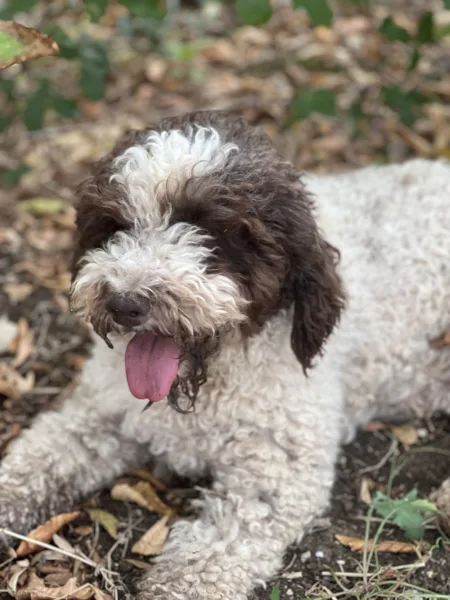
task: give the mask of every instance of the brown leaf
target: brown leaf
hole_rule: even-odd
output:
[[[149,482],[155,490],[162,491],[167,491],[167,486],[154,476],[148,469],[140,467],[136,467],[129,470],[128,472],[133,475],[139,478]]]
[[[119,483],[115,485],[111,491],[112,498],[116,500],[133,502],[150,511],[163,515],[171,516],[175,513],[174,509],[165,504],[159,497],[148,481],[141,481],[131,486],[127,483]]]
[[[134,553],[146,556],[152,556],[159,555],[163,548],[169,533],[169,528],[167,524],[169,516],[165,516],[155,523],[133,546],[131,550]]]
[[[372,502],[371,491],[374,487],[374,481],[368,477],[362,477],[360,489],[360,500],[366,504],[367,506],[371,506]]]
[[[147,562],[142,561],[135,559],[125,559],[125,563],[126,562],[137,568],[144,570],[148,570],[149,566]]]
[[[85,355],[77,353],[68,353],[65,357],[65,361],[68,366],[74,368],[80,372],[83,368],[85,364],[87,358]]]
[[[0,363],[0,393],[5,395],[13,400],[17,400],[23,394],[31,390],[33,387],[35,379],[33,371],[28,372],[24,378],[10,365],[5,363]]]
[[[84,536],[89,535],[93,533],[93,527],[89,525],[82,525],[77,527],[73,530],[77,535]]]
[[[409,542],[391,541],[387,540],[377,543],[375,548],[377,552],[396,553],[412,553],[416,551],[416,545]],[[368,552],[373,549],[373,540],[367,540],[367,544],[365,539],[337,534],[335,537],[341,544],[350,548],[352,552],[364,551],[365,546]]]
[[[94,595],[94,599],[97,600],[113,600],[113,597],[110,595],[105,593],[98,588],[94,586],[93,587]]]
[[[385,430],[389,427],[384,423],[376,421],[371,421],[364,426],[364,431],[372,432]]]
[[[406,425],[404,426],[392,426],[391,430],[394,436],[397,440],[401,442],[406,451],[413,445],[417,443],[418,439],[418,434],[416,429],[411,426]]]
[[[18,323],[18,330],[16,336],[11,341],[9,345],[9,350],[16,355],[12,363],[13,367],[18,367],[22,365],[34,350],[34,333],[29,327],[27,320],[23,318],[21,318]]]
[[[62,587],[47,587],[42,579],[41,579],[32,571],[30,574],[28,582],[26,586],[20,590],[16,598],[23,599],[28,598],[31,600],[51,600],[63,598],[67,600],[88,600],[94,596],[94,589],[90,584],[78,585],[76,577],[71,577]]]
[[[18,585],[22,584],[26,576],[25,574],[28,570],[30,565],[28,560],[22,560],[24,561],[19,561],[11,566],[11,568],[9,571],[9,578],[7,582],[8,589],[15,595],[18,587]]]
[[[113,539],[117,539],[117,531],[119,523],[118,519],[113,515],[105,510],[94,508],[85,508],[86,511],[93,522],[97,523],[103,527],[109,534]]]
[[[25,283],[11,283],[3,285],[3,290],[12,304],[16,304],[20,302],[29,296],[33,292],[34,288],[33,284]]]
[[[0,21],[0,43],[3,51],[0,60],[0,68],[2,69],[18,63],[45,56],[54,55],[60,51],[55,41],[48,36],[34,29],[12,21]]]
[[[75,511],[68,513],[64,513],[51,518],[47,522],[31,531],[27,537],[32,539],[29,541],[22,541],[17,549],[16,554],[19,558],[38,551],[41,547],[33,543],[31,540],[34,540],[46,543],[50,541],[55,533],[65,525],[71,522],[80,516],[80,512]]]

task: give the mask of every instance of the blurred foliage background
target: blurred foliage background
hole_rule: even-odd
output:
[[[284,154],[301,168],[322,170],[379,161],[401,160],[411,154],[433,156],[450,155],[450,131],[448,103],[450,96],[450,0],[218,0],[85,0],[11,0],[0,3],[0,18],[28,25],[50,35],[58,43],[60,54],[15,65],[0,72],[0,184],[21,197],[33,194],[70,194],[69,189],[83,173],[87,162],[106,150],[125,129],[149,125],[161,116],[201,108],[223,108],[242,114],[253,123],[262,123],[276,140]]]

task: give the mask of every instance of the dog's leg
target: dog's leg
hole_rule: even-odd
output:
[[[321,435],[305,433],[287,448],[276,433],[240,430],[236,440],[228,442],[215,467],[215,482],[211,492],[206,492],[200,503],[201,511],[198,521],[181,520],[175,523],[163,553],[140,584],[139,600],[196,600],[202,598],[210,600],[245,600],[252,589],[274,576],[281,566],[284,552],[290,544],[302,537],[309,524],[326,508],[333,479],[334,463],[337,452],[337,435],[331,422],[330,428]]]
[[[121,412],[112,410],[107,398],[98,393],[93,395],[92,385],[87,388],[82,385],[59,411],[51,411],[40,415],[30,429],[26,431],[13,443],[7,455],[0,465],[0,527],[10,529],[17,533],[26,533],[31,528],[53,515],[70,510],[76,503],[120,474],[131,464],[143,461],[144,449],[133,441],[123,437],[120,430]]]

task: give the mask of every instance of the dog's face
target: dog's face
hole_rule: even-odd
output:
[[[176,399],[180,389],[193,400],[206,375],[207,358],[217,348],[223,331],[239,327],[247,335],[254,333],[278,310],[295,303],[292,346],[303,367],[308,368],[335,324],[343,304],[341,286],[335,270],[336,252],[320,237],[312,212],[312,205],[294,168],[280,158],[265,135],[238,119],[219,113],[200,112],[162,121],[155,129],[130,134],[106,157],[96,165],[93,175],[79,187],[77,212],[78,240],[71,298],[74,310],[92,323],[96,332],[107,340],[107,334],[137,332],[126,350],[127,381],[134,396],[156,400],[168,396]]]

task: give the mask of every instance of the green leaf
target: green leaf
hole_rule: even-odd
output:
[[[7,62],[24,53],[26,49],[26,45],[22,42],[0,31],[0,63]]]
[[[287,123],[289,125],[296,121],[308,118],[312,113],[319,113],[328,116],[336,116],[336,97],[333,91],[326,89],[318,89],[313,91],[309,90],[299,90],[291,102],[290,113]]]
[[[14,14],[18,12],[27,12],[33,8],[37,4],[38,0],[10,0],[8,4],[9,10]]]
[[[351,135],[355,137],[361,134],[360,121],[367,118],[368,116],[363,109],[361,100],[357,100],[349,107],[348,112],[348,116],[349,126],[351,131]]]
[[[417,499],[417,490],[413,489],[401,499],[392,499],[379,491],[375,494],[373,502],[374,510],[377,514],[383,518],[388,518],[389,522],[394,524],[403,530],[408,539],[422,539],[424,532],[425,522],[427,518],[427,513],[431,512],[436,513],[437,509],[434,504],[426,500],[421,499]]]
[[[22,176],[31,169],[25,164],[20,164],[19,166],[13,169],[6,169],[0,170],[0,184],[6,188],[10,188],[17,184]]]
[[[315,25],[323,25],[329,27],[332,25],[333,19],[333,14],[328,4],[328,0],[292,0],[294,8],[304,8],[308,12],[311,22]]]
[[[81,89],[86,97],[91,100],[96,102],[100,100],[104,97],[106,84],[105,80],[106,76],[103,71],[93,68],[88,65],[83,64],[81,72],[80,85]]]
[[[43,31],[48,35],[58,44],[60,51],[60,56],[67,59],[71,59],[78,58],[79,54],[77,43],[73,40],[66,34],[62,28],[56,25],[51,25],[46,27]]]
[[[85,0],[84,3],[89,17],[92,22],[98,22],[101,17],[105,14],[108,4],[108,0]]]
[[[410,63],[408,67],[408,71],[412,71],[415,70],[419,62],[421,57],[419,48],[416,46],[413,51],[413,53],[411,57]]]
[[[7,129],[10,124],[12,120],[12,119],[11,115],[1,114],[0,112],[0,133],[2,133]]]
[[[319,89],[314,92],[311,105],[312,109],[312,112],[316,112],[324,115],[332,117],[336,116],[336,96],[334,92],[330,90],[326,89]]]
[[[391,17],[387,17],[383,22],[380,27],[380,32],[387,40],[395,41],[408,42],[410,38],[408,31],[402,27],[395,24]]]
[[[435,29],[435,39],[438,41],[448,36],[450,36],[450,24],[446,25],[444,25]]]
[[[19,210],[29,212],[38,216],[45,216],[54,215],[62,211],[68,207],[67,201],[57,198],[51,198],[38,197],[22,201],[18,205]]]
[[[444,2],[444,6],[446,9],[450,9],[450,0],[443,0]]]
[[[103,45],[92,40],[85,40],[80,45],[79,49],[82,62],[80,85],[85,96],[91,100],[98,101],[102,99],[105,92],[106,80],[110,69],[107,55]]]
[[[0,92],[4,92],[9,101],[12,99],[14,95],[14,79],[0,79]]]
[[[276,584],[271,591],[270,600],[280,600],[280,589],[279,584]]]
[[[382,87],[382,96],[385,103],[388,106],[397,113],[404,124],[409,127],[413,124],[416,116],[417,110],[420,106],[429,100],[421,93],[414,91],[405,92],[398,86]]]
[[[97,523],[103,527],[109,534],[113,539],[117,539],[118,535],[118,531],[119,521],[115,516],[108,512],[101,509],[95,508],[85,508],[86,511],[93,522]]]
[[[270,0],[237,0],[236,5],[237,14],[240,22],[244,24],[258,26],[267,22],[272,17],[272,8]]]
[[[47,80],[42,80],[38,89],[29,97],[23,113],[23,120],[26,126],[30,130],[37,130],[42,128],[45,112],[49,99],[49,88]]]
[[[13,20],[14,14],[12,10],[8,9],[1,9],[0,12],[0,21],[2,21]]]
[[[434,18],[432,12],[426,12],[421,18],[417,26],[416,39],[421,44],[433,42],[435,38]]]
[[[128,9],[131,14],[137,17],[143,18],[162,19],[166,13],[165,4],[160,0],[119,0],[119,3],[123,6]]]
[[[69,118],[74,119],[79,117],[79,112],[78,105],[76,100],[67,98],[54,92],[52,93],[51,104],[52,108],[61,116],[65,118]]]

